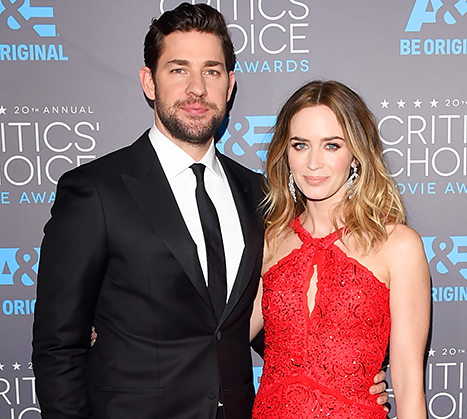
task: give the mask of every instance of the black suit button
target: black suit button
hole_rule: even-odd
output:
[[[222,335],[221,331],[218,331],[216,335],[217,340],[221,340],[222,336]]]
[[[213,389],[209,389],[206,394],[209,399],[213,399],[217,398],[217,392]]]

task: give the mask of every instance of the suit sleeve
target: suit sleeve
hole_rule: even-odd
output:
[[[263,207],[260,205],[263,201],[267,187],[267,181],[265,177],[261,174],[256,174],[256,178],[258,187],[255,190],[257,206],[256,210],[257,210],[259,215],[263,220]],[[257,354],[262,358],[264,358],[265,344],[265,335],[264,328],[262,328],[255,338],[250,342],[250,345]],[[263,253],[262,248],[260,250],[261,254]]]
[[[101,284],[107,265],[107,252],[105,220],[99,194],[95,185],[78,169],[67,173],[60,179],[51,218],[44,228],[45,234],[41,248],[41,254],[37,284],[37,297],[33,330],[33,352],[32,357],[34,372],[36,376],[36,388],[43,419],[81,419],[89,417],[85,373],[86,356],[90,346],[90,333],[95,308]]]

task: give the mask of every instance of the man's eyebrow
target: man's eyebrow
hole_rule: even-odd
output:
[[[166,65],[170,65],[173,64],[177,65],[186,66],[190,64],[190,61],[181,59],[175,59],[168,61]]]
[[[182,59],[172,59],[166,63],[166,66],[174,65],[187,66],[188,66],[192,63],[188,60]],[[204,66],[207,67],[211,67],[224,66],[224,63],[220,61],[214,60],[208,60],[204,62]]]
[[[224,64],[223,62],[214,60],[209,60],[204,63],[205,66],[210,67],[223,66]]]

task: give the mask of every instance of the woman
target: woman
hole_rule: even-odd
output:
[[[268,193],[265,200],[266,242],[262,286],[255,302],[251,325],[251,336],[255,336],[264,324],[266,344],[262,379],[253,410],[253,419],[278,418],[385,418],[386,412],[368,392],[373,377],[381,366],[390,336],[390,369],[398,419],[427,418],[423,386],[424,354],[430,320],[430,278],[421,240],[417,233],[405,224],[405,214],[401,198],[383,162],[382,147],[375,119],[361,98],[349,88],[335,81],[313,81],[295,92],[279,113],[267,160]]]

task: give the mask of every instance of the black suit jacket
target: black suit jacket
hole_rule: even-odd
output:
[[[216,418],[219,389],[227,419],[246,419],[250,417],[254,394],[249,339],[249,319],[259,280],[263,246],[263,224],[256,206],[262,197],[260,177],[223,155],[217,154],[228,178],[240,219],[245,242],[245,248],[232,292],[220,322],[216,320],[198,258],[196,246],[187,229],[157,157],[146,133],[134,144],[67,173],[60,179],[51,218],[46,225],[39,268],[33,337],[33,360],[37,392],[44,419],[160,419]],[[90,350],[90,330],[92,323],[96,328],[99,338]]]

